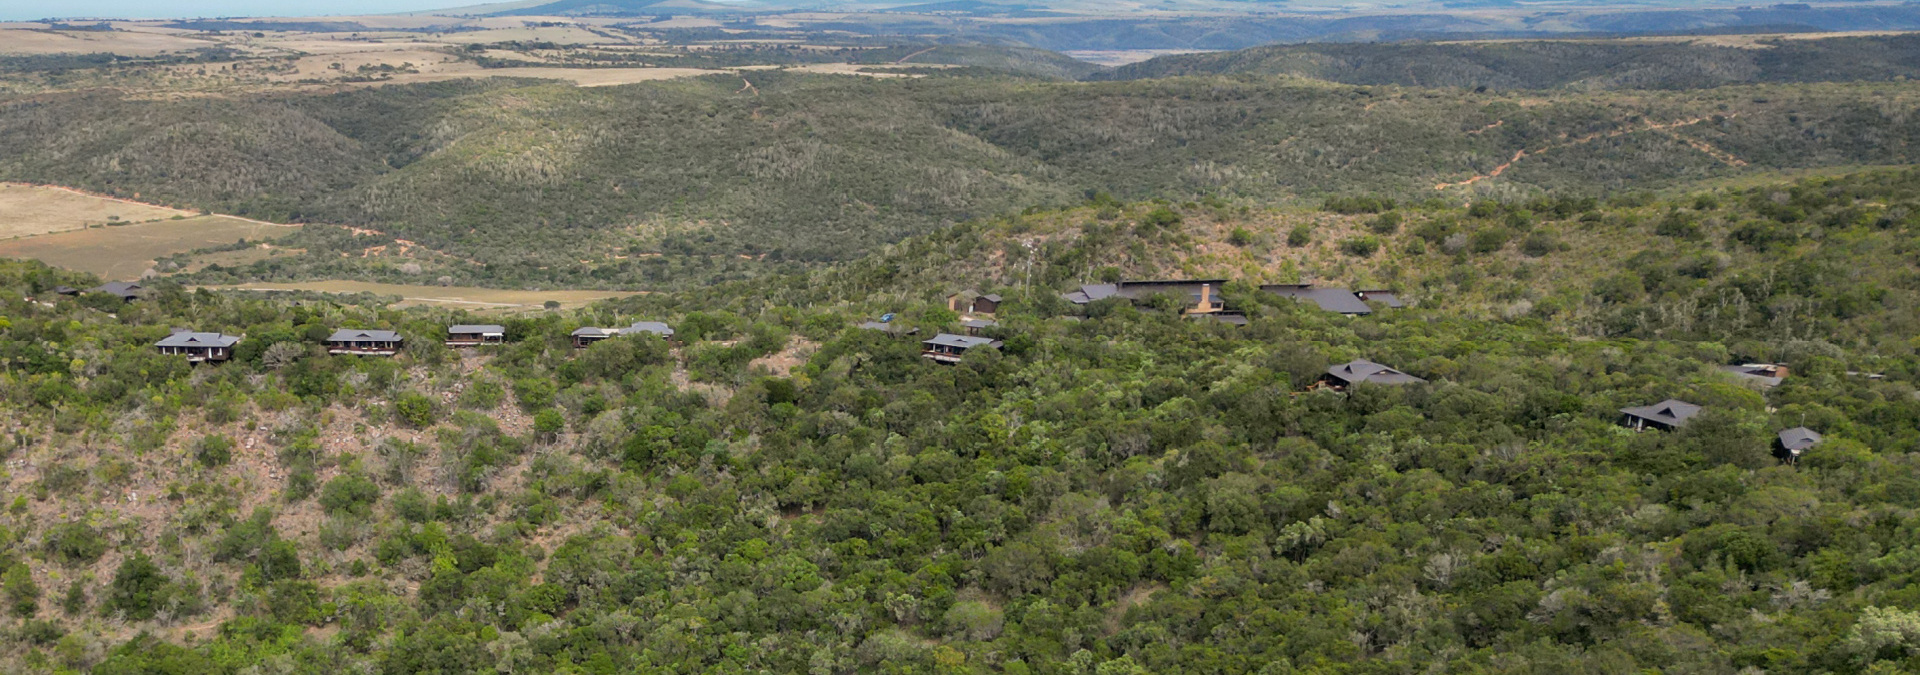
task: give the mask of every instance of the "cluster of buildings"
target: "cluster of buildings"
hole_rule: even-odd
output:
[[[190,363],[219,362],[232,359],[234,347],[245,337],[215,333],[178,330],[153,345],[160,354],[185,357]],[[405,338],[395,331],[375,329],[338,329],[327,337],[324,343],[329,355],[394,356],[405,347]],[[642,321],[624,328],[582,327],[571,334],[573,347],[584,348],[600,340],[624,335],[651,334],[670,339],[675,334],[672,328],[661,322]],[[461,324],[448,327],[444,344],[449,347],[458,348],[505,344],[505,326],[488,324]]]
[[[1168,296],[1183,302],[1181,313],[1190,318],[1216,320],[1243,326],[1247,321],[1243,312],[1228,308],[1219,292],[1228,279],[1194,279],[1190,280],[1146,280],[1084,285],[1077,290],[1062,294],[1062,298],[1071,303],[1082,306],[1111,298],[1123,298],[1136,303],[1147,301],[1156,296]],[[1372,314],[1377,306],[1390,309],[1405,307],[1404,302],[1388,289],[1355,290],[1339,287],[1323,287],[1310,284],[1269,284],[1260,286],[1261,291],[1311,304],[1325,311],[1351,316]]]

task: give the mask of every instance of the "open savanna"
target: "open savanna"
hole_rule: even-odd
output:
[[[79,229],[112,222],[133,223],[192,216],[192,212],[160,206],[93,196],[62,188],[42,186],[0,183],[0,238],[31,236]]]
[[[575,307],[606,299],[633,296],[636,292],[595,290],[520,290],[446,286],[412,285],[340,280],[275,283],[254,283],[207,287],[213,290],[281,291],[305,291],[344,294],[368,293],[402,297],[398,306],[432,305],[461,308],[478,311],[513,311],[542,308],[546,301],[558,301],[563,308]]]
[[[35,259],[53,266],[92,273],[107,279],[121,280],[138,278],[161,256],[232,243],[240,239],[257,240],[281,236],[292,231],[291,227],[225,216],[212,215],[120,226],[98,227],[0,241],[0,257]]]

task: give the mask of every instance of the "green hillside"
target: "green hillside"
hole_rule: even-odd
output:
[[[1911,452],[1920,441],[1914,259],[1920,172],[1888,171],[1659,197],[1407,203],[1353,194],[1308,210],[1242,209],[1224,201],[1095,203],[977,221],[884,246],[864,260],[505,322],[508,345],[452,352],[437,341],[448,323],[486,321],[457,312],[189,292],[163,280],[140,302],[50,291],[94,281],[23,262],[0,262],[0,445],[10,502],[0,516],[0,667],[26,672],[412,672],[1366,673],[1407,671],[1889,673],[1917,668],[1913,520],[1920,494]],[[1218,274],[1245,327],[1181,319],[1170,302],[1067,304],[1054,294],[1090,280]],[[1005,296],[989,334],[1005,343],[946,367],[920,358],[918,341],[852,327],[888,311],[925,335],[960,329],[942,297],[965,287]],[[1305,279],[1395,289],[1411,306],[1349,319],[1256,290],[1254,283]],[[176,326],[245,336],[230,363],[194,367],[148,347]],[[336,327],[397,329],[409,343],[394,359],[327,356],[318,342]],[[1418,385],[1308,389],[1330,364],[1374,359],[1430,381]],[[1705,407],[1678,432],[1634,432],[1616,425],[1621,409],[1671,398]],[[574,351],[570,330],[666,320],[677,340],[624,336]],[[1717,368],[1754,359],[1789,365],[1792,375],[1763,391]],[[1774,434],[1803,425],[1826,435],[1795,464],[1775,459]]]
[[[385,233],[360,237],[316,233],[298,244],[327,254],[273,262],[272,275],[307,275],[345,265],[337,254],[403,239],[435,252],[411,278],[377,262],[357,263],[361,274],[411,283],[443,277],[490,285],[658,283],[663,266],[719,256],[780,262],[847,259],[890,241],[955,222],[1042,205],[1070,205],[1097,191],[1125,198],[1217,196],[1266,206],[1361,191],[1406,198],[1531,195],[1547,191],[1597,195],[1644,188],[1669,189],[1785,169],[1903,163],[1912,160],[1914,86],[1905,83],[1728,87],[1702,92],[1492,93],[1331,85],[1292,79],[1193,79],[1086,84],[966,76],[884,81],[768,72],[751,75],[752,90],[732,76],[589,89],[520,82],[394,86],[337,94],[280,96],[236,105],[222,98],[138,99],[103,93],[37,95],[0,104],[0,179],[56,183],[260,218],[349,225]]]
[[[1896,81],[1920,76],[1920,34],[1819,38],[1733,38],[1747,46],[1719,46],[1711,42],[1607,40],[1497,41],[1474,43],[1322,44],[1275,45],[1235,51],[1167,56],[1125,66],[1093,77],[1107,79],[1133,79],[1199,75],[1290,75],[1350,84],[1493,89],[1702,89],[1735,84],[1809,82]]]

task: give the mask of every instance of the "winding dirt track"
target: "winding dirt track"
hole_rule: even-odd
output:
[[[1698,124],[1710,118],[1697,117],[1666,123],[1656,123],[1634,126],[1591,134],[1548,145],[1534,150],[1523,149],[1516,151],[1510,159],[1484,174],[1476,175],[1462,181],[1438,183],[1434,189],[1439,190],[1468,186],[1481,181],[1498,177],[1514,164],[1529,156],[1541,154],[1553,150],[1577,146],[1602,139],[1649,131],[1658,132],[1726,164],[1734,166],[1746,166],[1746,162],[1703,141],[1685,138],[1670,132],[1674,129]],[[1503,119],[1487,127],[1468,133],[1474,135],[1505,124]],[[1729,113],[1726,117],[1736,117],[1738,113]]]

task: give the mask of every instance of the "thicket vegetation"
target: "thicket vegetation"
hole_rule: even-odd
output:
[[[1750,46],[1722,46],[1707,40],[1611,40],[1493,41],[1482,43],[1286,44],[1226,52],[1166,56],[1094,74],[1094,79],[1134,79],[1200,75],[1289,75],[1349,84],[1494,89],[1703,89],[1734,84],[1885,81],[1900,81],[1920,75],[1920,34],[1807,39],[1754,37]]]
[[[163,282],[153,298],[107,310],[47,290],[91,281],[29,263],[0,262],[0,397],[11,502],[0,517],[7,660],[21,670],[119,672],[325,671],[1119,673],[1498,671],[1895,672],[1920,666],[1914,595],[1920,399],[1916,397],[1914,222],[1920,174],[1887,172],[1686,197],[1418,203],[1336,198],[1305,246],[1370,236],[1378,250],[1333,252],[1351,264],[1273,272],[1393,286],[1415,306],[1348,319],[1257,291],[1243,273],[1222,292],[1252,319],[1245,328],[1184,320],[1164,307],[1101,302],[1077,312],[1054,293],[1082,282],[1203,264],[1237,214],[1223,204],[1116,202],[967,224],[827,268],[506,321],[509,345],[457,354],[435,340],[461,314],[189,293]],[[916,342],[850,326],[885,311],[928,333],[956,328],[941,296],[967,286],[1004,295],[994,334],[1006,344],[945,367],[920,359]],[[174,326],[247,334],[232,363],[194,368],[147,347]],[[1370,358],[1432,380],[1424,386],[1306,391],[1328,364]],[[396,359],[326,357],[315,343],[338,325],[400,329],[410,346]],[[1677,433],[1635,433],[1616,426],[1617,409],[1676,397],[1707,408]],[[682,343],[623,337],[573,351],[568,329],[666,319]],[[1744,358],[1786,362],[1794,372],[1779,388],[1758,391],[1715,368]],[[1828,435],[1797,464],[1781,464],[1768,447],[1775,430],[1803,424]],[[1239,248],[1280,250],[1292,232],[1244,227]]]
[[[384,233],[357,237],[318,227],[291,244],[312,252],[209,276],[207,281],[329,275],[418,283],[438,280],[495,285],[651,286],[729,278],[758,262],[814,262],[859,256],[875,246],[950,223],[1042,205],[1065,206],[1101,189],[1125,199],[1220,197],[1265,205],[1340,194],[1373,193],[1416,201],[1433,195],[1436,185],[1491,174],[1524,151],[1529,155],[1473,189],[1508,198],[1551,190],[1593,194],[1689,184],[1769,169],[1906,162],[1915,143],[1904,84],[1729,87],[1702,93],[1499,95],[1452,91],[1213,79],[1080,84],[980,78],[885,81],[768,72],[752,74],[753,92],[731,76],[591,89],[509,82],[392,86],[348,93],[234,101],[206,98],[136,100],[105,93],[39,95],[0,103],[0,178],[63,184],[258,218],[340,224]],[[397,238],[417,244],[418,259],[342,257],[339,246],[400,248]]]

